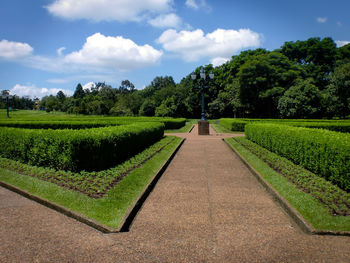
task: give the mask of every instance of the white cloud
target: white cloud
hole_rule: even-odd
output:
[[[350,41],[343,41],[337,40],[339,41],[335,41],[335,42],[337,46],[337,47],[341,47],[346,45],[349,44],[350,44]]]
[[[160,15],[154,18],[149,20],[148,23],[152,25],[153,27],[164,28],[179,28],[182,23],[182,21],[180,17],[173,13],[169,13],[171,14],[166,14]]]
[[[86,90],[87,90],[91,91],[93,87],[94,89],[96,86],[97,85],[93,82],[90,82],[86,83],[84,86],[83,84],[83,89]]]
[[[207,10],[208,11],[212,10],[211,9],[209,5],[207,4],[205,0],[186,0],[185,4],[186,6],[195,10],[197,10],[201,8],[203,8]]]
[[[179,54],[185,61],[196,61],[203,57],[208,57],[212,59],[217,59],[213,62],[218,62],[219,57],[223,62],[223,59],[228,59],[233,55],[239,51],[247,48],[260,46],[262,36],[259,34],[248,29],[230,30],[218,29],[205,35],[203,31],[199,29],[192,31],[182,31],[178,32],[172,29],[168,29],[158,38],[157,42],[161,44],[165,50]]]
[[[211,64],[215,67],[220,66],[225,63],[229,60],[228,58],[216,57],[212,59],[211,60]]]
[[[14,42],[6,40],[2,40],[1,42],[0,40],[0,58],[2,58],[10,60],[14,60],[23,58],[31,55],[33,51],[33,49],[30,45],[26,43]]]
[[[123,71],[152,66],[158,64],[163,54],[162,50],[158,50],[149,45],[138,45],[134,42],[121,36],[105,36],[99,33],[95,33],[87,38],[84,44],[80,50],[63,55],[64,46],[60,48],[56,51],[58,56],[54,57],[49,57],[31,54],[32,47],[27,48],[26,44],[16,45],[12,45],[15,47],[23,47],[24,51],[19,48],[5,49],[0,47],[0,57],[16,59],[20,63],[26,66],[46,71],[63,73],[84,72],[90,72],[107,74],[111,74],[117,70]],[[55,79],[48,81],[52,83],[58,83],[61,81]],[[2,43],[16,43],[14,42],[6,42],[2,41]]]
[[[173,0],[131,0],[133,1],[125,0],[55,0],[54,2],[46,7],[49,12],[54,15],[62,18],[71,20],[82,19],[97,21],[142,21],[145,17],[153,14],[169,12],[172,8]]]
[[[63,47],[59,47],[61,48],[57,49],[57,54],[58,56],[62,56],[63,55],[63,51],[67,48]]]
[[[18,97],[28,96],[31,98],[39,97],[40,98],[50,95],[55,95],[61,90],[67,95],[73,95],[72,91],[68,90],[52,88],[51,89],[43,88],[36,87],[35,85],[23,85],[17,84],[10,90],[10,94],[20,96]]]
[[[326,23],[328,19],[326,18],[328,17],[319,17],[316,19],[318,23]]]
[[[185,6],[186,4],[186,6],[194,9],[198,9],[199,7],[196,2],[195,0],[186,0]]]
[[[148,45],[139,46],[130,39],[126,39],[120,36],[113,37],[109,36],[105,36],[97,32],[96,34],[89,36],[81,50],[68,54],[63,58],[63,63],[67,65],[74,65],[85,68],[91,68],[95,69],[100,68],[113,68],[121,70],[127,70],[150,66],[157,64],[160,60],[163,54],[162,51],[157,50]]]

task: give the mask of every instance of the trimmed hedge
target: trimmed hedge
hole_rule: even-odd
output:
[[[105,169],[118,164],[162,138],[164,134],[164,125],[161,123],[137,123],[128,125],[76,130],[56,130],[5,128],[0,128],[0,156],[11,159],[38,166],[43,166],[61,170],[79,171],[83,170],[92,171]]]
[[[245,126],[245,130],[247,138],[252,141],[300,165],[318,175],[332,182],[348,192],[350,191],[350,135],[342,133],[318,129],[295,127],[284,125],[261,123],[252,123]]]
[[[166,129],[177,129],[183,127],[186,123],[186,119],[182,118],[176,118],[178,119],[170,118],[146,117],[103,117],[101,118],[86,118],[66,120],[56,119],[58,120],[53,119],[21,120],[4,120],[0,121],[0,126],[5,127],[11,127],[33,129],[79,129],[94,128],[110,126],[128,125],[129,124],[141,122],[159,122],[164,124]]]
[[[278,119],[237,119],[223,118],[218,121],[220,121],[220,125],[231,131],[235,131],[244,132],[244,127],[248,124],[254,122],[259,122],[280,124],[299,127],[314,128],[324,129],[328,130],[341,132],[346,133],[350,133],[350,121],[326,120],[300,120]]]
[[[220,125],[227,129],[231,131],[235,131],[244,132],[244,128],[248,121],[246,121],[239,119],[233,119],[223,118],[225,119],[220,119]]]

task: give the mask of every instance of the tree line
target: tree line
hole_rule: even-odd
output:
[[[199,86],[203,85],[207,87],[205,94],[206,113],[208,118],[234,117],[267,118],[344,118],[350,116],[350,44],[337,48],[336,43],[330,38],[311,38],[305,41],[285,42],[281,48],[271,51],[264,49],[259,49],[244,51],[224,64],[214,68],[211,64],[197,67],[194,71],[198,76],[201,67],[208,73],[212,70],[215,76],[213,81],[208,79],[201,83],[201,79],[192,80],[189,74],[176,84],[171,76],[156,76],[151,83],[142,90],[136,90],[133,84],[128,80],[122,81],[120,86],[115,88],[105,83],[97,83],[92,89],[84,90],[81,84],[77,84],[73,96],[68,97],[61,91],[55,96],[51,95],[43,98],[39,106],[47,111],[61,111],[78,114],[95,114],[119,116],[162,116],[196,118],[200,118],[201,108],[200,91]]]

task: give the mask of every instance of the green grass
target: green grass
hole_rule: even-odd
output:
[[[242,155],[261,175],[270,185],[294,207],[316,230],[346,231],[350,231],[350,216],[334,216],[329,213],[329,209],[314,197],[298,189],[293,183],[289,182],[287,178],[281,175],[268,166],[268,165],[247,149],[234,140],[233,137],[225,140]]]
[[[46,182],[34,177],[22,175],[2,168],[0,168],[0,180],[26,191],[33,195],[43,198],[59,205],[63,206],[84,216],[112,228],[119,228],[122,221],[129,208],[133,205],[135,201],[144,190],[156,173],[167,160],[181,142],[181,138],[176,138],[161,151],[146,162],[139,168],[135,169],[127,176],[122,179],[120,183],[115,186],[108,192],[104,198],[97,199],[91,198],[86,195],[60,187],[52,183]]]
[[[212,126],[217,133],[224,133],[239,134],[244,134],[244,132],[236,131],[232,131],[226,128],[219,124],[212,122],[214,123],[211,123]]]
[[[172,129],[166,130],[163,132],[168,133],[187,133],[192,129],[193,125],[197,124],[198,120],[196,119],[187,119],[186,122],[185,126],[184,126],[179,129]]]

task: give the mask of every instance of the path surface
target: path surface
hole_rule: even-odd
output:
[[[198,136],[196,127],[191,134],[178,134],[187,139],[162,177],[137,216],[129,233],[104,234],[57,212],[35,203],[0,187],[0,262],[176,262],[350,262],[350,237],[314,236],[303,233],[271,198],[241,162],[221,140],[222,135],[216,135],[212,129],[210,136]]]

